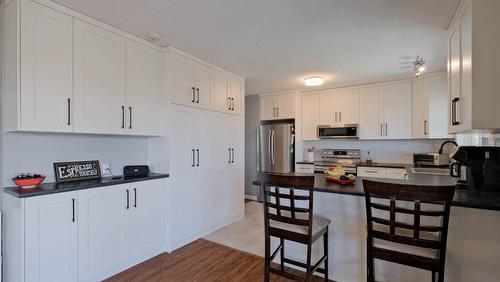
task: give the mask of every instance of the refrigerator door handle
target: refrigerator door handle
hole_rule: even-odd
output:
[[[257,135],[256,133],[257,139],[257,158],[257,172],[260,172],[261,170],[261,148],[260,131],[260,127],[257,127]]]
[[[269,132],[268,148],[269,156],[269,160],[271,164],[271,166],[273,161],[272,158],[272,128]]]
[[[271,134],[272,135],[271,142],[271,162],[274,167],[275,163],[275,133],[274,129],[272,129]]]

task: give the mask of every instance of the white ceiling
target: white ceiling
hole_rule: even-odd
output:
[[[158,32],[161,36],[161,45],[170,45],[245,77],[247,94],[253,94],[293,89],[303,89],[303,77],[315,74],[323,75],[327,80],[323,88],[336,87],[412,77],[412,62],[418,54],[423,56],[427,62],[428,71],[444,70],[446,66],[446,30],[460,0],[157,0],[55,0],[55,1],[143,38],[146,32]]]

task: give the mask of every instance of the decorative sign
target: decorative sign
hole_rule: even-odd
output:
[[[62,182],[83,180],[96,179],[101,178],[101,174],[100,170],[99,161],[96,160],[92,161],[81,161],[67,162],[53,163],[54,167],[56,179],[56,182]]]

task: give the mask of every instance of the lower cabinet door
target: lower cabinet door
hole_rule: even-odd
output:
[[[166,182],[160,179],[133,183],[130,185],[131,191],[131,245],[131,252],[134,262],[145,260],[159,254],[163,251],[165,236],[164,221],[165,223],[165,213],[164,213],[166,201]]]
[[[74,203],[76,206],[77,192],[68,192],[51,195],[35,197],[26,199],[25,206],[25,281],[77,281],[77,218],[73,211]]]
[[[130,237],[130,218],[129,214],[132,207],[131,194],[130,187],[124,184],[112,186],[78,191],[78,277],[80,281],[95,281],[104,279],[124,269],[130,260]]]

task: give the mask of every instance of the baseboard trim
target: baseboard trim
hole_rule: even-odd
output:
[[[257,197],[258,196],[249,195],[245,195],[245,199],[256,201],[258,200]]]

